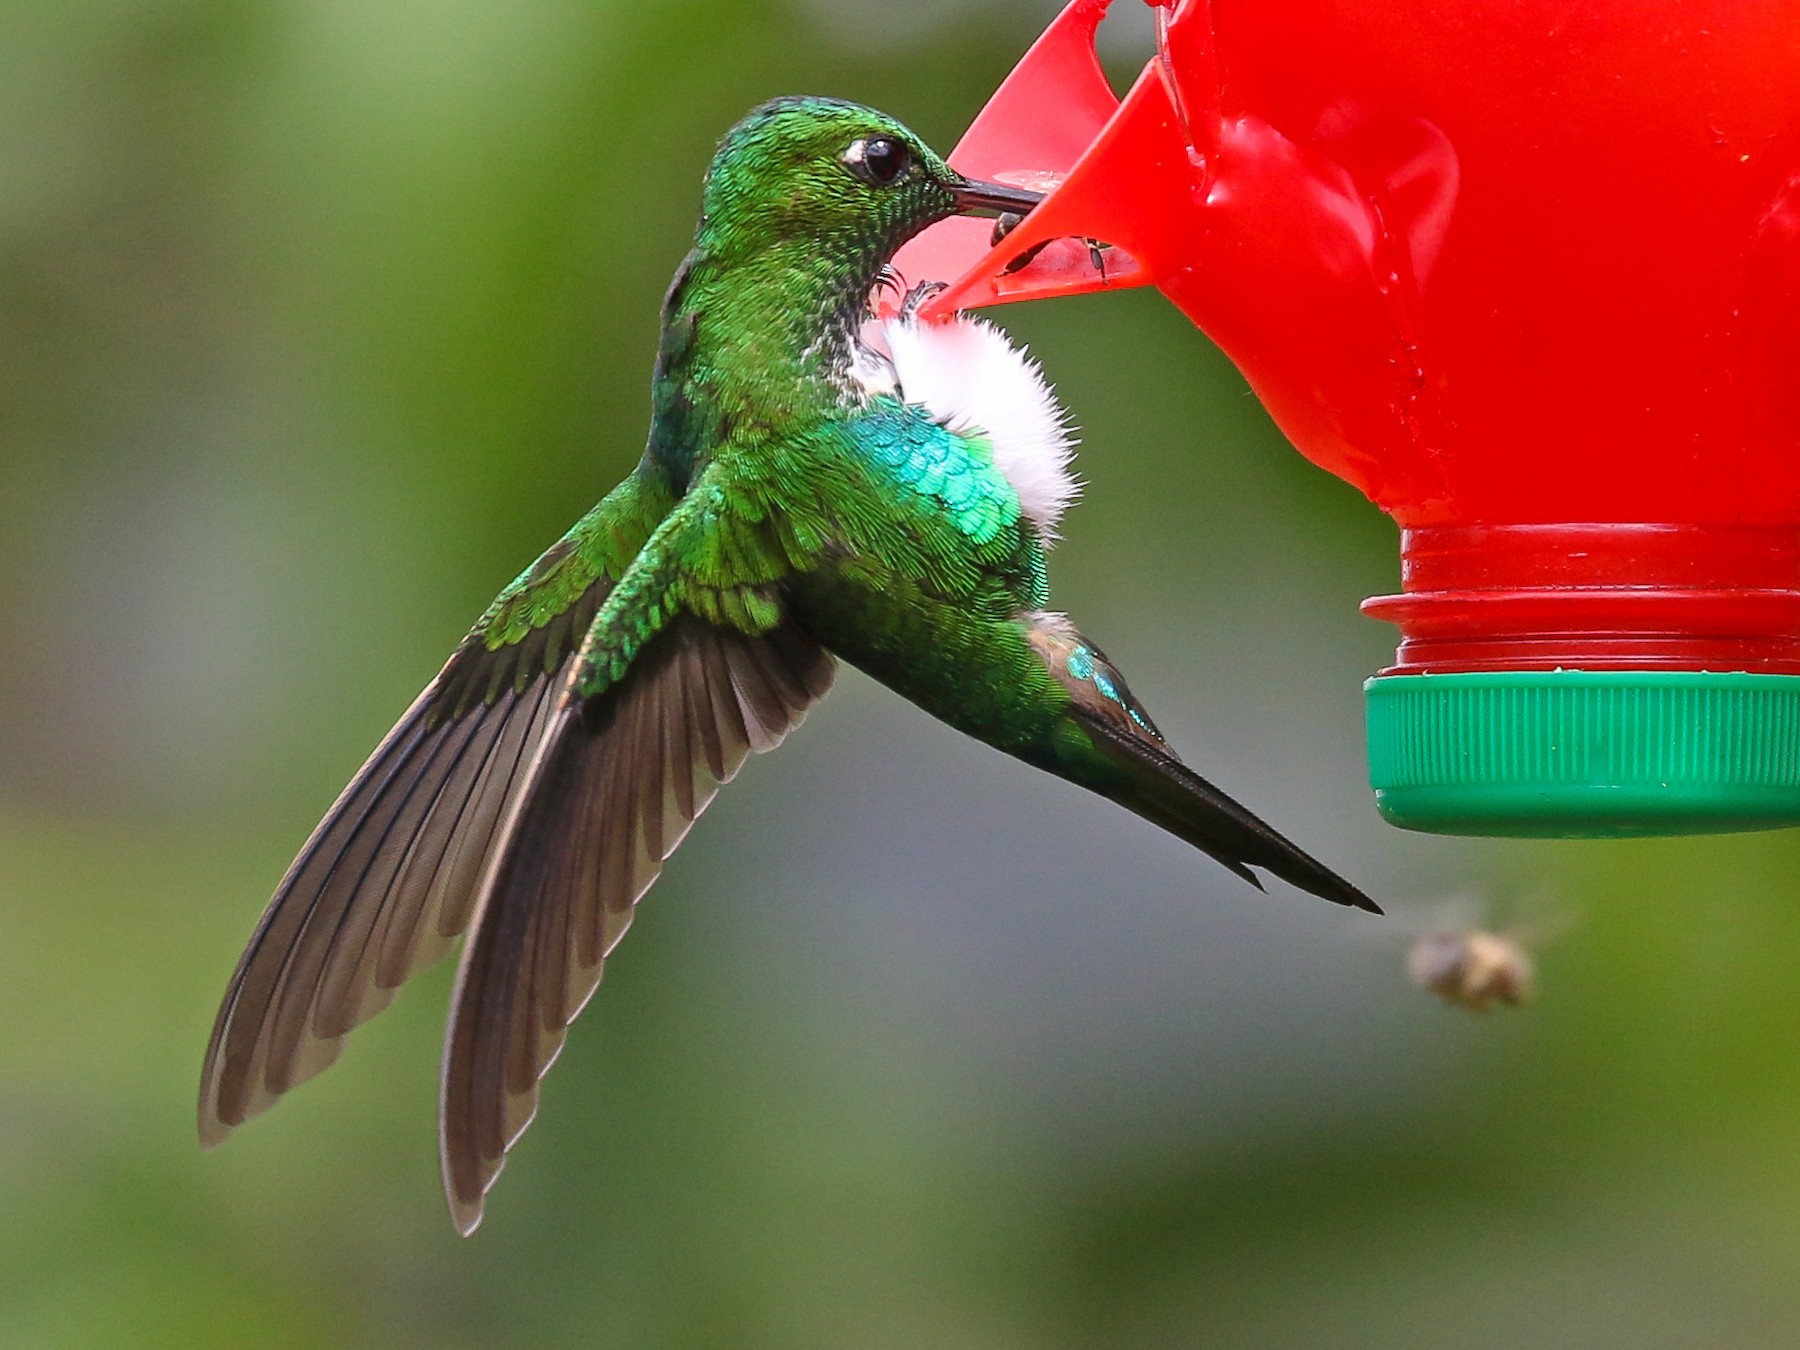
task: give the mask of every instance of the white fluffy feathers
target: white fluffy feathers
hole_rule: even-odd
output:
[[[990,445],[995,465],[1016,491],[1024,514],[1033,522],[1046,544],[1054,541],[1061,516],[1080,490],[1070,468],[1076,443],[1067,417],[1037,363],[995,326],[979,318],[961,315],[941,323],[921,323],[902,317],[870,323],[863,331],[863,345],[891,362],[892,383],[861,378],[868,392],[892,393],[908,403],[922,406],[934,421],[959,434],[982,437]]]

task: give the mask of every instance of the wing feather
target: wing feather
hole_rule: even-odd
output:
[[[785,626],[754,638],[683,615],[645,646],[620,684],[591,700],[563,699],[542,739],[524,791],[516,798],[484,886],[473,937],[464,951],[445,1048],[440,1143],[447,1196],[459,1230],[471,1232],[507,1150],[535,1113],[541,1078],[560,1050],[570,1022],[598,985],[605,957],[628,928],[635,906],[692,823],[750,752],[771,749],[832,682],[833,659],[814,642]]]
[[[515,646],[489,651],[476,631],[394,726],[317,827],[278,886],[229,984],[212,1033],[201,1083],[199,1115],[201,1140],[211,1145],[338,1058],[345,1034],[389,1004],[401,982],[443,956],[467,927],[479,879],[494,837],[557,706],[556,695],[574,665],[567,623],[590,620],[611,583],[601,577],[568,613]]]

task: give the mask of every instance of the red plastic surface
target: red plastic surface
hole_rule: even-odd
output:
[[[1117,106],[1091,55],[1102,0],[1075,0],[1027,56],[950,158],[965,173],[1060,187],[992,251],[985,221],[935,226],[900,255],[905,275],[961,277],[928,311],[1146,282],[1157,285],[1234,359],[1284,432],[1305,455],[1363,491],[1403,526],[1405,595],[1369,601],[1368,610],[1403,627],[1399,671],[1572,667],[1800,670],[1800,0],[1175,0],[1159,7],[1159,51]],[[1116,244],[1099,277],[1081,236]],[[1002,267],[1044,240],[1062,240],[1010,275]]]

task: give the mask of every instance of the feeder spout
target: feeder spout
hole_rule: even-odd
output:
[[[1426,437],[1424,377],[1418,366],[1412,279],[1435,259],[1454,199],[1458,171],[1448,140],[1423,123],[1349,106],[1330,110],[1322,137],[1294,138],[1255,112],[1221,110],[1209,6],[1185,0],[1159,8],[1159,47],[1122,100],[1115,98],[1095,56],[1093,35],[1107,4],[1075,0],[1034,45],[953,150],[949,163],[963,174],[1045,191],[1047,197],[1009,233],[960,217],[931,227],[901,251],[894,264],[907,283],[943,279],[949,286],[920,307],[926,320],[971,307],[1155,284],[1239,364],[1275,419],[1302,452],[1389,509],[1443,495]],[[1346,144],[1360,152],[1357,172],[1332,153]]]
[[[1120,108],[1093,49],[1095,30],[1108,8],[1108,0],[1074,0],[1052,23],[993,96],[948,157],[951,166],[964,175],[1054,195],[1101,136]],[[1034,208],[1025,224],[1001,239],[991,222],[956,217],[936,224],[905,245],[893,264],[908,285],[928,281],[949,282],[951,290],[926,302],[924,317],[940,317],[962,308],[1045,294],[1064,294],[1102,287],[1106,281],[1064,265],[1075,248],[1039,248],[1050,239],[1039,229],[1049,202]],[[1068,216],[1066,203],[1050,212],[1054,220]],[[1113,275],[1114,284],[1127,284],[1124,271]],[[1028,264],[1019,262],[1038,248]]]

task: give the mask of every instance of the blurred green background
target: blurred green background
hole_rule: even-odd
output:
[[[216,999],[268,892],[336,791],[497,589],[636,461],[661,288],[684,250],[712,142],[749,105],[780,92],[831,92],[885,106],[946,149],[1051,13],[1047,4],[532,0],[16,0],[0,8],[0,1117],[0,1346],[1213,1347],[1790,1346],[1800,1341],[1799,835],[1588,845],[1487,844],[1404,836],[1379,824],[1362,780],[1359,683],[1393,647],[1355,603],[1395,584],[1394,531],[1373,508],[1288,450],[1231,367],[1161,298],[1144,291],[1005,310],[1083,425],[1086,495],[1052,564],[1058,598],[1114,655],[1187,757],[1391,905],[1385,925],[1279,889],[1265,898],[1141,821],[963,740],[851,672],[798,736],[724,793],[659,886],[566,1052],[473,1240],[454,1237],[437,1192],[432,1116],[447,967],[419,980],[330,1073],[211,1155],[195,1146],[192,1094]],[[1530,901],[1556,913],[1536,1007],[1480,1021],[1442,1007],[1404,982],[1407,937],[1452,894],[1499,918]],[[1102,33],[1121,76],[1148,54],[1144,11],[1124,4]]]

